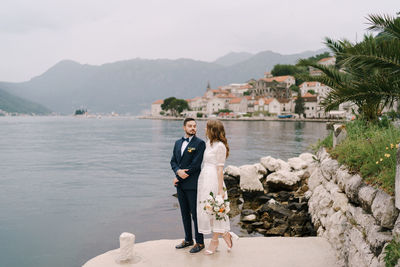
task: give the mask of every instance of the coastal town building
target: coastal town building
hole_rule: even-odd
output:
[[[234,83],[227,85],[218,87],[218,89],[223,90],[221,91],[226,91],[236,96],[236,97],[240,97],[244,95],[244,93],[245,93],[251,89],[252,87],[250,84],[246,83]]]
[[[222,94],[218,94],[213,97],[209,99],[208,99],[206,107],[206,112],[209,116],[210,115],[224,109],[228,109],[230,100],[235,98],[236,97],[232,94],[228,93],[220,93]]]
[[[318,101],[317,96],[310,93],[307,93],[302,96],[302,97],[304,100],[304,113],[307,119],[308,118],[320,118],[325,117],[322,110],[318,108]]]
[[[248,102],[246,97],[237,97],[230,100],[228,109],[231,110],[236,113],[247,113],[248,107]]]
[[[250,89],[251,94],[255,96],[271,97],[278,98],[291,98],[291,93],[290,86],[295,85],[295,78],[289,75],[283,76],[269,77],[269,74],[267,78],[262,78],[256,81],[254,88]]]
[[[271,114],[279,115],[280,113],[281,107],[281,103],[275,98],[260,98],[260,99],[256,101],[254,107],[255,111],[259,111],[261,112],[265,111]]]
[[[324,66],[331,66],[336,64],[336,58],[334,57],[326,57],[328,58],[323,58],[318,61],[317,63]],[[319,70],[312,67],[309,67],[309,72],[311,76],[318,76],[322,74],[322,71]]]
[[[162,105],[164,101],[162,100],[156,100],[158,101],[154,101],[151,106],[151,112],[152,116],[160,116],[160,112],[162,111],[161,106]]]
[[[331,88],[319,82],[315,81],[310,81],[312,82],[304,82],[299,86],[300,90],[302,96],[306,94],[310,91],[312,92],[312,91],[320,97],[325,98],[328,94],[330,92]]]
[[[229,91],[220,89],[210,89],[212,88],[208,89],[207,90],[205,93],[204,97],[210,99],[216,96],[216,95],[223,94],[229,94]]]
[[[292,100],[288,98],[279,98],[281,99],[277,99],[280,104],[280,113],[279,111],[278,115],[288,115],[292,113],[292,108],[291,110],[292,104]]]
[[[191,110],[198,111],[205,111],[207,103],[207,99],[204,97],[195,97],[195,98],[187,100],[188,103]]]
[[[252,96],[243,96],[246,98],[247,102],[247,112],[250,113],[254,112],[255,111],[254,109],[255,103],[257,99],[256,97]]]
[[[319,63],[317,64],[320,64],[326,66],[331,66],[336,64],[336,58],[334,57],[326,57],[328,58],[323,58],[317,62]]]
[[[272,77],[262,78],[267,82],[271,82],[275,81],[276,82],[285,84],[285,85],[288,89],[290,86],[295,84],[295,78],[293,76],[289,75],[284,75],[286,76],[280,76]]]

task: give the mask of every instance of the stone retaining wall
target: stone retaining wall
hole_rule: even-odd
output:
[[[384,266],[384,248],[392,239],[395,234],[400,235],[400,220],[399,211],[395,206],[395,198],[382,191],[366,184],[359,175],[350,173],[346,168],[330,157],[323,147],[315,156],[309,153],[302,154],[298,157],[285,161],[268,157],[261,158],[259,163],[237,167],[229,165],[225,170],[225,181],[230,199],[236,207],[234,214],[230,212],[232,216],[241,215],[241,224],[249,233],[257,232],[266,236],[309,236],[316,235],[326,238],[331,244],[336,253],[339,265],[359,267],[368,266]]]
[[[391,240],[394,233],[400,233],[400,219],[398,222],[399,212],[395,206],[395,199],[386,193],[365,184],[359,175],[353,175],[336,161],[331,158],[324,148],[317,153],[317,164],[308,181],[309,192],[305,195],[310,196],[308,203],[310,214],[318,235],[327,238],[336,251],[340,266],[384,266],[383,255],[384,246]]]

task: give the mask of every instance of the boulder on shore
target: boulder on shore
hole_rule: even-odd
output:
[[[307,163],[307,165],[310,165],[315,163],[317,158],[316,157],[316,156],[310,153],[303,153],[298,157]]]
[[[308,166],[307,162],[306,162],[302,159],[299,157],[296,157],[288,159],[288,163],[291,168],[295,170],[301,170],[307,168]]]
[[[276,191],[287,190],[294,190],[298,187],[301,180],[299,176],[292,172],[281,170],[268,175],[266,181],[269,188]]]
[[[270,156],[268,156],[260,159],[260,163],[268,170],[271,172],[273,172],[281,170],[285,170],[290,171],[290,167],[288,163],[280,159],[276,159]]]
[[[243,191],[264,191],[263,185],[260,181],[260,179],[264,176],[260,174],[259,175],[259,170],[257,166],[253,165],[244,165],[239,168],[240,170],[240,189]]]
[[[236,178],[240,177],[240,171],[239,167],[233,166],[234,165],[229,165],[225,168],[224,172],[225,174]]]

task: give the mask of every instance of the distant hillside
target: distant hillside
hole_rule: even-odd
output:
[[[218,64],[224,66],[231,66],[244,61],[247,60],[253,56],[253,54],[245,52],[231,52],[226,55],[219,58],[212,63]]]
[[[145,109],[149,109],[152,102],[157,99],[163,99],[170,96],[175,96],[179,98],[191,98],[196,96],[203,95],[208,81],[213,88],[224,84],[245,82],[252,78],[262,78],[266,70],[271,70],[275,64],[293,64],[300,58],[305,58],[321,53],[326,50],[319,50],[290,55],[283,55],[269,51],[261,52],[241,61],[233,54],[220,58],[219,63],[198,61],[187,59],[170,60],[164,59],[153,60],[135,59],[106,64],[99,66],[83,65],[73,61],[61,61],[43,74],[23,83],[0,83],[0,88],[48,107],[56,112],[70,114],[77,108],[86,108],[91,112],[114,112],[138,114]],[[233,57],[240,62],[227,66],[220,65],[235,61]]]
[[[0,109],[9,113],[14,113],[31,114],[33,113],[39,115],[49,114],[51,111],[43,106],[13,95],[9,93],[4,90],[0,89]]]

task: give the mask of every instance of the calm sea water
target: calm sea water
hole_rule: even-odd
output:
[[[169,164],[174,141],[182,136],[181,122],[175,121],[140,120],[133,118],[114,118],[88,119],[68,117],[0,117],[0,266],[37,267],[58,266],[80,266],[93,257],[119,246],[119,235],[126,231],[134,233],[138,242],[166,238],[183,238],[183,233],[177,201],[172,195],[175,191],[172,182],[173,176]],[[327,134],[324,123],[276,122],[224,122],[232,153],[226,164],[240,165],[256,163],[260,157],[269,155],[286,160],[308,150],[309,146]],[[204,139],[205,122],[198,122],[198,136]]]

